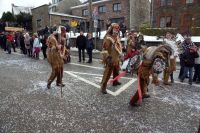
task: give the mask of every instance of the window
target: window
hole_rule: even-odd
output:
[[[166,5],[171,6],[172,4],[172,0],[167,0]]]
[[[167,2],[165,0],[161,0],[160,3],[161,6],[165,6],[165,2]]]
[[[160,0],[160,6],[172,6],[172,0]]]
[[[172,27],[172,17],[166,17],[166,27]]]
[[[191,15],[187,14],[189,15],[184,15],[184,21],[188,23],[188,22],[192,22],[192,15]]]
[[[195,0],[186,0],[186,4],[192,4],[194,1]]]
[[[121,4],[120,3],[117,3],[113,4],[113,10],[114,12],[119,11],[121,11]]]
[[[104,6],[99,6],[99,13],[105,13],[106,11],[106,7]]]
[[[38,19],[37,22],[37,28],[41,28],[42,27],[42,23],[41,19]]]
[[[51,4],[55,4],[56,3],[55,0],[53,0],[53,3]]]
[[[160,20],[160,28],[164,28],[165,26],[165,17],[161,17]]]
[[[110,19],[112,23],[117,23],[124,22],[124,17],[119,17],[121,18],[112,18]]]
[[[56,6],[53,6],[52,8],[52,12],[56,12]]]
[[[67,25],[69,22],[69,20],[61,20],[61,25]]]
[[[82,16],[88,16],[89,14],[88,10],[87,9],[83,9],[85,10],[82,10]]]
[[[166,16],[168,17],[161,17],[160,20],[160,28],[172,27],[172,17],[170,16]]]

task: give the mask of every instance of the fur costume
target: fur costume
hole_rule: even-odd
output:
[[[147,95],[147,90],[150,80],[150,76],[151,74],[153,78],[152,83],[156,85],[160,84],[159,83],[158,78],[158,74],[162,72],[169,64],[169,58],[171,54],[171,48],[167,46],[162,45],[158,47],[154,46],[148,48],[144,51],[143,60],[141,65],[138,70],[138,84],[141,90],[141,94],[138,90],[135,94],[131,99],[130,103],[132,106],[136,105],[139,99],[141,98],[141,99],[149,97],[148,93]]]
[[[122,52],[122,48],[120,40],[118,35],[117,35],[119,31],[119,25],[115,23],[113,23],[108,30],[104,38],[103,45],[103,49],[107,51],[107,52],[104,51],[105,54],[106,52],[104,59],[105,57],[104,61],[106,66],[103,76],[101,84],[101,87],[102,93],[107,93],[106,91],[107,83],[112,73],[113,73],[113,77],[114,79],[117,75],[118,76],[120,68],[119,63],[120,59],[119,56],[120,56]],[[115,84],[119,84],[119,82],[117,80],[113,82],[113,86]],[[113,32],[116,32],[115,36],[114,34],[113,36]]]
[[[47,57],[48,61],[52,68],[52,71],[50,76],[48,80],[47,88],[50,88],[51,83],[53,82],[55,78],[57,78],[57,82],[56,80],[57,85],[61,84],[62,82],[63,73],[62,75],[63,67],[63,63],[64,65],[63,59],[60,54],[58,43],[54,35],[50,35],[47,41],[48,41],[48,55]]]

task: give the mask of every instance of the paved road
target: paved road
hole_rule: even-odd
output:
[[[129,104],[130,97],[134,94],[137,88],[136,78],[128,75],[121,79],[122,85],[114,88],[113,86],[109,85],[108,90],[110,94],[104,95],[100,93],[99,85],[103,72],[103,68],[97,59],[93,64],[81,63],[77,63],[77,58],[72,58],[72,63],[66,64],[64,69],[65,71],[63,80],[66,85],[63,89],[63,94],[61,95],[61,89],[53,84],[52,89],[48,90],[46,87],[46,82],[51,70],[51,69],[47,62],[43,60],[37,60],[31,59],[17,53],[9,55],[0,50],[0,132],[7,133],[14,132],[18,133],[22,132],[33,133],[53,132],[64,133],[94,132],[103,133],[166,133],[195,133],[199,124],[200,118],[200,85],[195,84],[191,86],[186,82],[182,84],[178,81],[171,86],[157,86],[150,85],[149,92],[151,96],[149,99],[145,99],[140,107],[130,107]]]

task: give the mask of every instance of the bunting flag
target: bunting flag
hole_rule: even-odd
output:
[[[140,105],[142,102],[142,93],[140,84],[141,70],[141,64],[139,67],[138,80],[138,91],[137,89],[139,98],[138,101]]]

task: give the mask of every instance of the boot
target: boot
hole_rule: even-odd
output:
[[[51,89],[51,83],[47,83],[47,88],[50,89]]]
[[[102,94],[107,94],[106,87],[102,85],[101,90]]]
[[[132,97],[129,103],[131,106],[139,106],[138,102],[137,104],[137,100],[136,96],[132,96]]]
[[[168,82],[170,74],[168,72],[164,72],[164,82],[162,82],[166,85],[170,85],[172,84]]]
[[[57,83],[56,86],[64,87],[66,85],[62,83]]]
[[[117,81],[118,82],[115,82],[114,81],[113,86],[121,85],[121,83]]]
[[[142,97],[142,99],[146,98],[150,98],[150,95],[148,94],[144,94]]]

